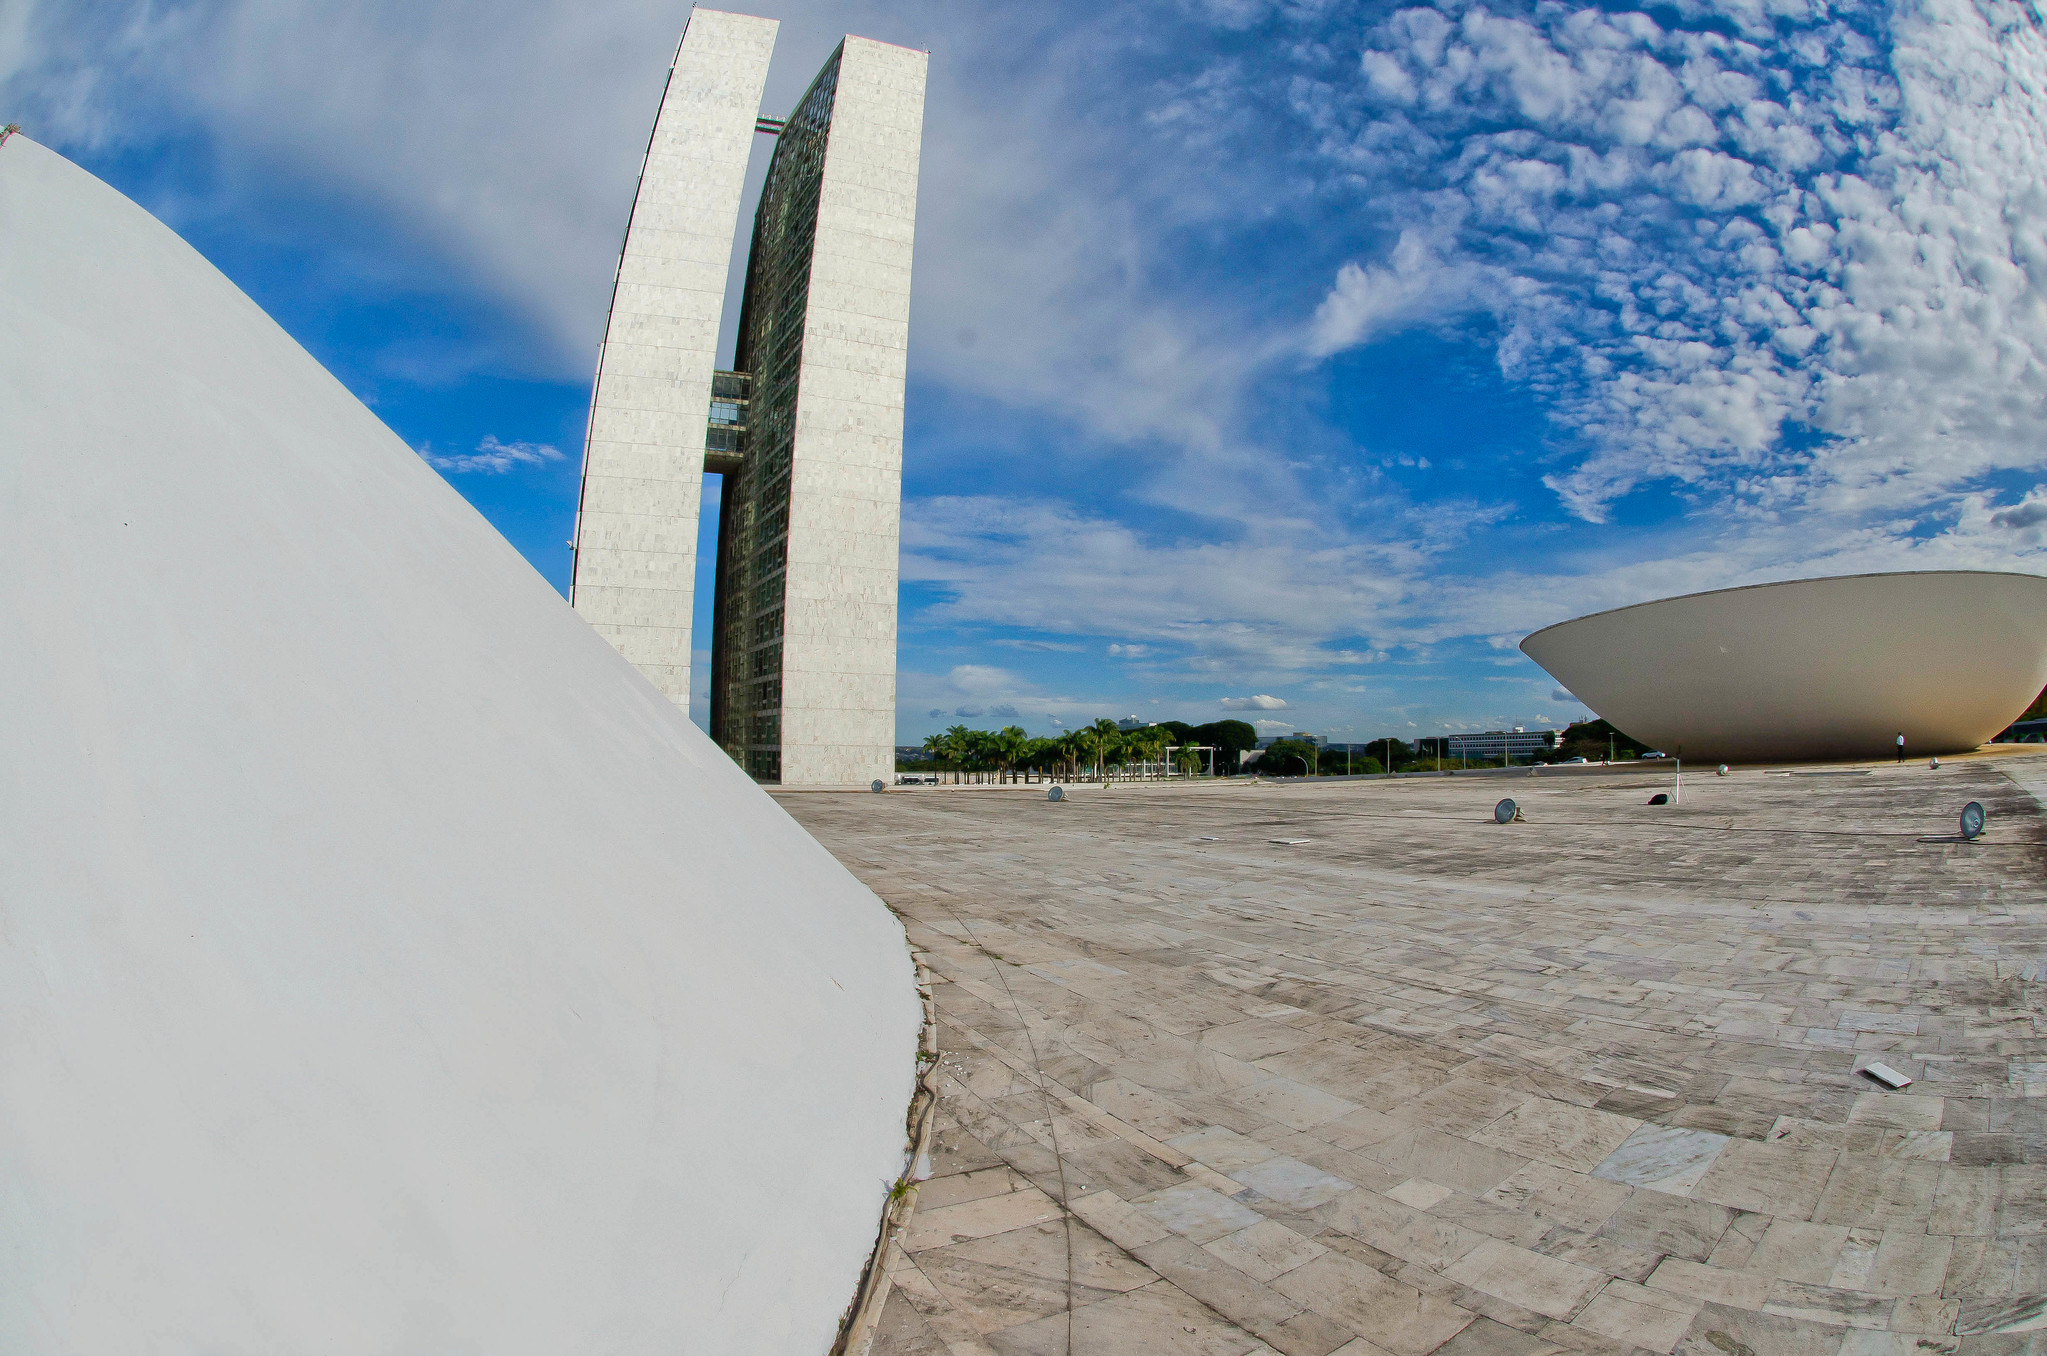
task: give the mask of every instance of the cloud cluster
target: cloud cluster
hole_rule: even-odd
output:
[[[1602,522],[1635,487],[1662,480],[1751,515],[1909,513],[1957,496],[1993,473],[2037,464],[2047,432],[2047,188],[2047,37],[2030,11],[2002,1],[1909,0],[1901,5],[1697,3],[1658,16],[1547,4],[1447,3],[1397,10],[1371,26],[1347,73],[1336,56],[1299,105],[1321,134],[1323,156],[1371,187],[1370,219],[1396,239],[1383,261],[1344,264],[1302,340],[1310,354],[1327,354],[1408,325],[1449,323],[1481,310],[1498,326],[1501,368],[1540,393],[1572,449],[1547,481],[1574,515]]]
[[[1289,704],[1286,700],[1266,694],[1257,694],[1243,697],[1226,697],[1219,699],[1218,704],[1222,709],[1235,711],[1246,710],[1273,710],[1286,708]]]
[[[1111,715],[1116,703],[1094,696],[1047,692],[1023,676],[996,666],[963,663],[939,674],[907,666],[898,675],[900,705],[910,714],[921,712],[927,722],[968,721],[999,724],[1022,723],[1032,727],[1071,728]]]
[[[1048,633],[1141,636],[1112,644],[1113,656],[1179,665],[1190,673],[1287,673],[1309,668],[1374,664],[1385,656],[1365,638],[1411,624],[1422,593],[1414,582],[1461,541],[1466,524],[1442,514],[1416,514],[1381,541],[1325,541],[1304,545],[1294,522],[1257,525],[1229,540],[1200,537],[1161,538],[1106,514],[1087,512],[1054,499],[945,496],[905,504],[903,578],[944,587],[946,598],[923,609],[928,623],[1017,625]]]

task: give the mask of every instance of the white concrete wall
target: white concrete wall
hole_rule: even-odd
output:
[[[614,1353],[824,1353],[852,1294],[902,1151],[920,1010],[902,932],[884,908],[566,605],[462,499],[212,267],[146,213],[54,154],[17,135],[0,148],[0,883],[0,1353]]]
[[[894,776],[896,628],[902,440],[912,256],[927,54],[858,37],[845,40],[828,142],[810,281],[793,462],[785,608],[781,766],[784,785],[844,784]]]
[[[748,157],[778,24],[769,20],[697,8],[690,14],[659,112],[624,245],[588,426],[572,600],[577,610],[676,703],[688,707],[693,597],[706,429],[721,313]]]

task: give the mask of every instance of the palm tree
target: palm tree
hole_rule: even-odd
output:
[[[1108,768],[1118,762],[1123,755],[1122,747],[1123,743],[1122,732],[1114,720],[1103,718],[1093,723],[1088,729],[1088,733],[1093,736],[1097,776],[1106,778]]]
[[[975,730],[971,734],[971,759],[977,771],[987,771],[1001,767],[1003,736],[996,732]]]
[[[963,724],[955,724],[943,734],[945,756],[952,762],[956,785],[960,780],[960,772],[964,764],[972,758],[974,751],[974,737],[976,733]]]
[[[1176,761],[1182,773],[1191,777],[1198,775],[1201,769],[1202,759],[1200,752],[1192,746],[1184,746],[1178,750]]]
[[[1011,725],[1003,728],[989,738],[989,747],[996,763],[1006,778],[1017,764],[1025,758],[1032,741],[1026,730],[1019,726]]]
[[[1084,741],[1085,731],[1069,731],[1056,739],[1055,743],[1061,758],[1066,764],[1068,781],[1078,779],[1081,760],[1086,751]]]

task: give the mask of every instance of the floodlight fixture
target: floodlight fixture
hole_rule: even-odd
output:
[[[1965,839],[1972,841],[1980,836],[1985,828],[1987,820],[1987,812],[1980,802],[1971,801],[1962,810],[1959,822],[1960,832]]]
[[[1062,787],[1058,785],[1054,785],[1047,791],[1047,800],[1053,802],[1061,802],[1065,797],[1064,791]]]
[[[1516,802],[1511,798],[1504,798],[1495,805],[1492,816],[1497,824],[1505,824],[1521,820],[1522,816]]]
[[[874,779],[871,784],[871,791],[875,793],[882,793],[886,791],[886,783],[881,779]]]

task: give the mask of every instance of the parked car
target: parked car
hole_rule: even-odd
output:
[[[1576,756],[1562,760],[1563,765],[1579,765],[1586,764],[1590,761],[1584,756]]]
[[[1643,753],[1638,757],[1642,760],[1652,760],[1663,759],[1667,756],[1663,752],[1651,750]]]

